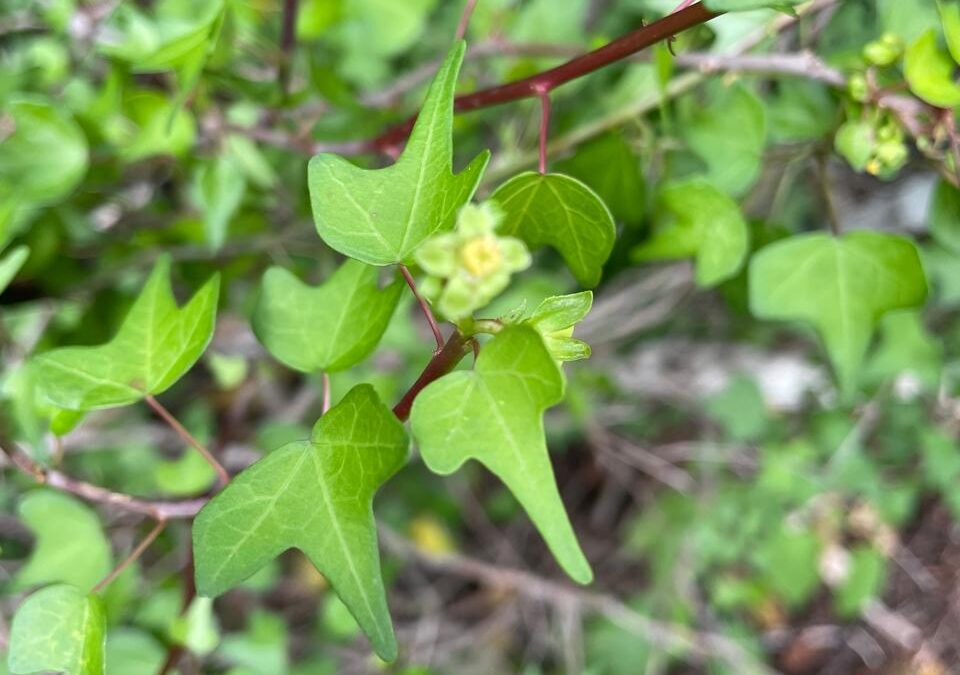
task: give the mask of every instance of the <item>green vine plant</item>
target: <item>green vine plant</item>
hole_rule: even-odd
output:
[[[629,182],[604,189],[579,171],[551,170],[551,94],[560,87],[656,45],[664,97],[681,52],[671,55],[677,35],[728,12],[775,8],[789,21],[819,4],[784,0],[706,0],[685,3],[663,18],[544,72],[457,96],[467,46],[463,38],[474,2],[468,2],[454,42],[435,70],[416,116],[365,141],[319,144],[262,133],[256,140],[311,154],[305,180],[317,236],[343,260],[316,286],[279,262],[264,272],[250,322],[256,339],[278,363],[323,383],[322,413],[307,437],[286,442],[239,472],[158,400],[204,358],[216,330],[217,315],[234,273],[191,274],[197,290],[181,305],[172,292],[173,257],[161,253],[113,337],[98,346],[60,346],[32,355],[19,375],[56,439],[82,426],[88,412],[143,404],[196,451],[206,493],[177,501],[150,501],[71,477],[58,468],[55,455],[30,449],[7,428],[2,448],[23,475],[43,485],[20,502],[20,518],[36,524],[37,549],[13,579],[17,589],[35,589],[19,606],[10,628],[8,667],[12,674],[52,671],[88,675],[112,672],[103,654],[112,589],[174,520],[191,520],[193,592],[184,601],[184,619],[210,611],[209,601],[247,582],[287,549],[299,549],[331,586],[380,659],[388,663],[399,657],[380,556],[375,496],[410,462],[419,462],[443,477],[477,466],[497,477],[529,519],[561,570],[577,585],[591,585],[597,560],[589,560],[567,513],[548,450],[545,413],[565,400],[565,363],[590,358],[591,346],[575,336],[618,243],[618,225],[631,208]],[[880,231],[808,231],[760,243],[739,202],[756,180],[756,156],[763,151],[767,120],[754,92],[746,86],[729,87],[689,130],[676,130],[704,161],[700,170],[657,186],[653,229],[626,252],[633,264],[690,259],[699,289],[717,288],[745,272],[749,310],[756,319],[805,325],[817,332],[842,404],[854,405],[861,393],[862,367],[879,322],[893,311],[924,306],[928,278],[913,240]],[[960,5],[942,1],[942,31],[930,29],[909,46],[889,35],[870,43],[844,72],[823,64],[811,75],[844,93],[844,119],[835,136],[835,150],[857,171],[892,178],[908,159],[910,141],[941,171],[940,212],[957,214],[957,143],[952,110],[959,106]],[[104,137],[134,160],[193,132],[186,115],[203,73],[218,72],[219,47],[238,3],[218,0],[186,31],[167,38],[135,4],[123,3],[112,20],[123,28],[107,55],[134,73],[170,73],[179,93],[134,136],[116,127]],[[23,98],[7,106],[13,126],[0,150],[6,157],[50,141],[60,148],[59,170],[42,184],[0,158],[4,241],[25,230],[35,210],[70,195],[86,171],[90,151],[71,118],[52,104]],[[482,148],[458,171],[454,166],[455,115],[525,99],[539,104],[538,170],[511,172]],[[371,383],[358,382],[334,402],[328,377],[357,367],[372,356],[406,300],[415,303],[434,340],[421,348],[426,365],[397,401],[385,401]],[[238,133],[221,158],[205,165],[194,186],[211,252],[229,245],[225,231],[247,184],[274,185],[278,179]],[[493,315],[487,310],[525,270],[557,255],[581,289]],[[84,523],[97,560],[64,576],[46,574],[43,552],[62,536],[40,512]],[[77,498],[146,517],[153,527],[118,561],[94,518]],[[282,101],[290,101],[295,2],[288,2],[283,31]],[[13,280],[31,252],[20,245],[0,260],[0,288]],[[938,236],[957,244],[956,221],[941,217]],[[356,163],[346,156],[387,156],[387,164]],[[478,189],[493,168],[500,179],[480,198]],[[601,162],[621,151],[615,142],[600,151]],[[135,39],[139,32],[151,36],[146,48]]]

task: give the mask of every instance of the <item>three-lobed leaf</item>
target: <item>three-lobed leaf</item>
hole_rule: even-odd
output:
[[[312,157],[308,169],[308,183],[314,219],[319,235],[329,246],[346,255],[373,265],[385,265],[410,261],[413,253],[422,242],[433,235],[453,228],[457,212],[473,196],[489,157],[489,152],[480,153],[460,174],[452,174],[452,131],[454,90],[466,47],[462,41],[457,41],[436,74],[403,152],[393,165],[379,170],[362,169],[337,155],[324,153]]]
[[[18,514],[23,523],[33,532],[35,539],[33,550],[25,565],[19,569],[13,581],[13,586],[16,590],[51,583],[66,583],[84,591],[89,590],[110,571],[112,564],[110,545],[94,512],[76,499],[60,492],[45,490],[35,490],[22,497],[18,507]]]
[[[272,267],[265,273],[253,320],[253,329],[261,343],[281,362],[303,372],[343,370],[363,360],[374,350],[387,328],[403,289],[403,282],[398,279],[382,290],[378,286],[379,269],[354,260],[346,260],[331,277],[320,286],[310,287],[284,268]]]
[[[590,583],[592,571],[580,548],[560,497],[549,458],[542,417],[545,410],[562,400],[564,385],[563,375],[534,328],[520,325],[505,328],[483,348],[472,371],[459,371],[449,374],[426,387],[415,400],[410,417],[412,431],[424,461],[432,471],[445,475],[455,472],[469,459],[477,460],[501,479],[528,513],[563,569],[578,583]]]
[[[499,229],[500,234],[520,238],[532,248],[547,245],[558,250],[580,284],[589,287],[596,286],[600,280],[603,266],[612,251],[616,236],[614,220],[608,208],[595,192],[578,180],[564,174],[525,172],[512,178],[497,188],[490,198],[502,208],[503,216]]]
[[[71,585],[59,584],[41,589],[24,600],[13,617],[10,633],[8,664],[10,672],[17,675],[26,675],[41,672],[58,672],[67,675],[105,675],[104,651],[106,624],[103,606],[97,597],[84,594]]]
[[[129,311],[116,335],[104,345],[60,348],[36,356],[32,362],[38,390],[51,404],[70,410],[85,410],[121,406],[137,401],[149,394],[159,394],[174,384],[200,357],[212,338],[215,322],[220,277],[216,273],[183,308],[178,308],[170,286],[170,258],[164,255],[158,261],[140,294]]]
[[[288,548],[299,548],[324,575],[365,632],[379,655],[388,661],[395,658],[397,650],[381,576],[372,501],[375,493],[407,460],[408,442],[403,426],[377,396],[371,385],[358,385],[317,422],[310,441],[293,442],[273,452],[240,474],[197,515],[193,531],[197,590],[204,596],[217,596],[235,586]]]
[[[651,238],[633,250],[632,257],[637,261],[684,258],[696,256],[696,281],[700,287],[710,287],[733,276],[741,267],[749,249],[749,230],[737,204],[731,198],[703,179],[691,179],[686,181],[665,186],[658,195],[657,208],[658,216],[656,226]]]
[[[857,231],[838,237],[820,233],[796,236],[770,245],[760,250],[752,259],[749,272],[750,305],[754,315],[762,319],[797,320],[812,324],[822,338],[844,395],[848,397],[853,393],[858,374],[877,322],[889,311],[921,306],[926,298],[927,289],[924,271],[915,244],[899,236],[867,231]]]

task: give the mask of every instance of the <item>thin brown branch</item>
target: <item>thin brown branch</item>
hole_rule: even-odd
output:
[[[146,403],[186,442],[200,453],[216,472],[221,485],[226,485],[230,479],[229,473],[210,452],[207,448],[200,443],[170,412],[151,395],[147,394],[145,398]]]
[[[15,466],[41,484],[70,493],[85,500],[149,516],[157,520],[190,519],[208,502],[206,498],[177,501],[152,501],[142,500],[123,493],[114,492],[99,486],[75,479],[57,470],[45,469],[6,441],[0,448]]]
[[[514,593],[524,598],[554,605],[575,605],[583,611],[601,615],[629,632],[637,635],[663,649],[679,649],[701,659],[716,658],[724,660],[737,672],[773,673],[732,640],[720,634],[693,630],[683,625],[666,623],[635,611],[613,596],[593,592],[552,581],[524,571],[497,566],[459,554],[435,554],[420,549],[386,526],[378,527],[383,546],[402,559],[416,561],[433,570],[475,580],[496,590]]]
[[[93,587],[90,593],[97,593],[108,585],[120,575],[126,569],[137,560],[159,535],[166,525],[166,520],[157,520],[155,525],[139,544],[133,549],[129,555]]]
[[[444,339],[438,324],[426,299],[422,297],[412,276],[409,270],[404,264],[400,264],[399,268],[407,284],[411,290],[419,305],[421,310],[425,317],[436,341],[436,347],[435,354],[440,352],[444,346]]]

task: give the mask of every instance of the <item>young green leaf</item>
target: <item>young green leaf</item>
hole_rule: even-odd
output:
[[[496,189],[490,198],[501,206],[504,216],[499,230],[502,235],[519,237],[532,248],[547,244],[559,251],[576,278],[583,286],[593,287],[599,283],[603,266],[612,251],[616,235],[615,225],[610,211],[596,193],[580,181],[564,174],[525,172],[512,178]]]
[[[159,394],[174,384],[200,357],[212,338],[216,314],[220,275],[215,274],[183,308],[178,308],[169,283],[170,259],[164,255],[158,261],[141,293],[129,311],[116,335],[107,343],[97,346],[69,347],[56,349],[35,357],[32,365],[39,391],[54,405],[71,410],[84,410],[122,406],[139,400],[147,394]]]
[[[710,287],[735,275],[742,265],[749,248],[749,231],[738,206],[731,198],[703,179],[692,179],[663,187],[658,195],[657,206],[658,217],[652,237],[632,251],[633,260],[639,261],[696,257],[696,281],[700,287]]]
[[[743,195],[755,182],[759,174],[763,152],[766,142],[766,111],[763,103],[755,93],[741,83],[723,91],[708,105],[701,107],[684,128],[684,136],[690,147],[705,163],[709,180],[717,187],[733,196]]]
[[[955,0],[937,0],[939,10],[948,49],[955,62],[960,64],[960,3]]]
[[[21,499],[18,509],[19,518],[34,533],[35,541],[33,550],[25,565],[19,569],[13,581],[13,589],[22,589],[49,583],[67,583],[83,591],[89,590],[110,571],[112,564],[110,544],[104,534],[98,516],[84,504],[63,493],[45,490],[34,490]]]
[[[282,552],[293,547],[301,549],[329,581],[365,632],[379,655],[388,661],[395,658],[397,650],[381,577],[372,502],[376,490],[406,462],[408,441],[401,423],[379,400],[371,385],[356,385],[341,401],[317,422],[310,441],[294,442],[274,451],[239,475],[200,512],[194,523],[193,535],[198,593],[216,597],[247,578]]]
[[[919,97],[932,105],[945,108],[960,106],[960,87],[952,76],[956,65],[948,54],[942,51],[937,44],[937,32],[932,29],[925,33],[907,49],[904,60],[904,75],[912,91]]]
[[[0,261],[0,293],[2,293],[14,278],[28,257],[30,252],[28,246],[18,246],[7,253]]]
[[[10,633],[8,664],[11,674],[26,675],[41,672],[59,672],[68,675],[105,675],[104,650],[106,625],[103,607],[98,597],[85,595],[70,585],[53,585],[45,588],[31,595],[21,604],[13,618]]]
[[[569,361],[589,358],[592,349],[586,342],[572,337],[575,325],[584,319],[592,305],[593,295],[590,290],[579,293],[547,297],[522,323],[532,326],[541,336],[550,354],[558,361]]]
[[[921,306],[926,298],[927,289],[924,271],[915,245],[909,240],[892,235],[866,231],[857,231],[838,237],[820,233],[796,236],[770,245],[760,250],[752,260],[749,273],[750,303],[753,315],[764,319],[804,321],[813,325],[822,338],[844,395],[850,397],[855,387],[858,373],[877,322],[889,311]]]
[[[376,347],[385,332],[397,305],[404,285],[400,279],[381,290],[378,286],[378,269],[355,260],[346,260],[326,282],[316,288],[305,284],[288,271],[279,267],[272,267],[265,273],[260,295],[253,317],[254,332],[270,353],[285,364],[303,372],[336,371],[351,367],[366,358]]]
[[[396,163],[386,168],[375,170],[362,169],[334,154],[318,154],[311,159],[308,169],[308,183],[315,223],[320,237],[336,251],[370,264],[379,265],[407,262],[421,242],[439,232],[450,230],[454,225],[457,212],[473,196],[489,157],[489,152],[480,153],[459,175],[452,174],[452,130],[454,89],[465,49],[464,41],[457,41],[435,76],[406,146]]]
[[[230,221],[239,207],[246,192],[246,181],[240,165],[231,157],[221,156],[211,161],[201,164],[194,175],[193,198],[203,214],[204,231],[206,242],[211,250],[216,251],[220,249],[227,238]]]
[[[441,378],[425,388],[415,400],[410,417],[412,430],[425,463],[434,472],[445,475],[455,472],[469,459],[476,459],[504,482],[530,516],[563,569],[577,582],[586,584],[592,580],[592,571],[580,548],[559,495],[547,450],[542,417],[544,411],[562,399],[564,386],[563,375],[534,328],[525,326],[512,326],[504,329],[481,351],[473,371],[458,371]]]

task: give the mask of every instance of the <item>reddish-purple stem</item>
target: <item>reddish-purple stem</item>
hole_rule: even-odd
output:
[[[539,97],[541,91],[550,91],[568,82],[586,75],[630,56],[689,28],[699,25],[719,16],[723,12],[713,12],[698,2],[629,33],[598,49],[574,58],[560,65],[529,77],[457,97],[454,102],[455,111],[464,112],[498,105],[518,100]],[[409,134],[415,121],[415,117],[385,131],[370,141],[368,147],[372,150],[383,151],[399,147]]]
[[[467,0],[460,18],[455,35],[455,39],[463,39],[465,35],[474,9],[477,3],[477,0]]]
[[[547,145],[549,133],[550,111],[550,94],[548,90],[544,90],[539,93],[541,108],[541,116],[539,134],[539,171],[542,175],[546,173],[547,159]]]
[[[331,402],[331,395],[329,375],[325,372],[322,375],[322,403],[321,414],[325,414],[329,411]]]
[[[438,352],[436,352],[419,377],[392,410],[400,421],[407,421],[414,401],[417,395],[429,384],[452,371],[471,349],[472,338],[466,338],[459,331],[455,331]]]
[[[436,341],[436,354],[444,347],[444,338],[437,322],[433,315],[428,302],[420,294],[410,271],[404,264],[400,264],[399,267],[406,282],[416,299],[423,313],[427,320]]]

